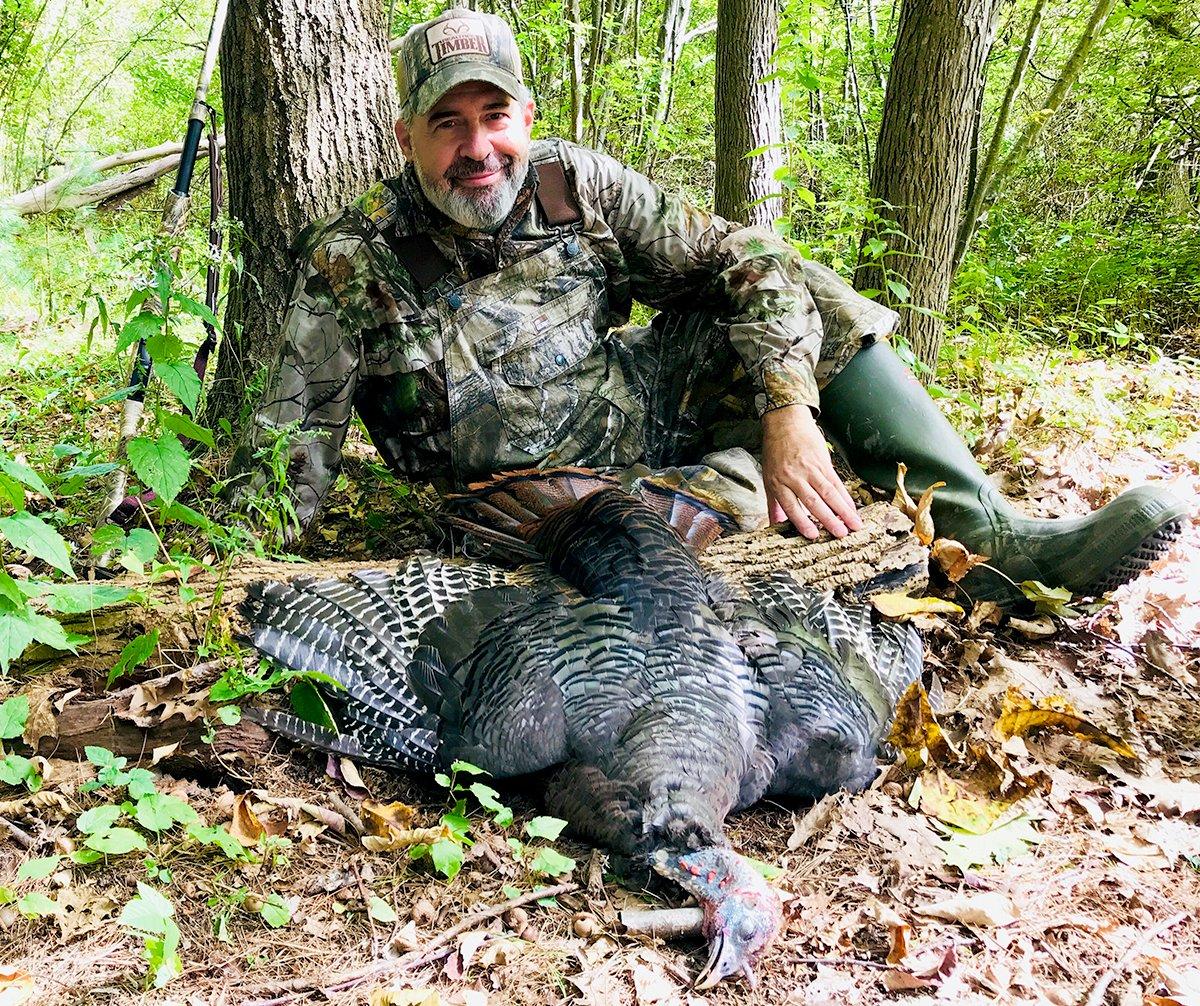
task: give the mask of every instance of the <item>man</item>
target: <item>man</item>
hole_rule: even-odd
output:
[[[863,478],[886,491],[895,484],[897,461],[907,463],[911,488],[944,481],[932,508],[938,531],[990,556],[998,573],[976,571],[966,584],[974,599],[1020,600],[1012,583],[1033,578],[1093,595],[1129,578],[1178,531],[1183,505],[1146,489],[1131,491],[1087,519],[1039,522],[1019,516],[993,489],[927,395],[882,341],[896,325],[895,313],[856,294],[829,270],[801,260],[784,240],[701,212],[603,155],[562,141],[530,141],[535,109],[524,84],[516,40],[501,18],[454,8],[408,32],[398,52],[401,116],[395,132],[409,164],[400,177],[377,183],[349,207],[309,231],[271,393],[256,419],[256,434],[298,423],[288,476],[301,522],[311,520],[332,481],[353,409],[357,409],[385,461],[401,474],[454,486],[498,470],[539,465],[576,464],[630,471],[633,465],[686,465],[681,476],[734,497],[756,480],[729,450],[700,459],[707,451],[750,444],[761,449],[761,478],[770,515],[815,538],[821,525],[837,537],[861,527],[853,501],[834,471],[824,439],[828,434]],[[623,330],[634,298],[661,310],[650,330]],[[758,418],[762,442],[745,434]]]

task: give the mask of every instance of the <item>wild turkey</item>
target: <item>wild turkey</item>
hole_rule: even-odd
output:
[[[782,918],[779,895],[727,844],[725,815],[770,793],[812,795],[867,785],[874,773],[874,756],[901,692],[919,673],[922,651],[916,632],[893,625],[872,626],[866,609],[852,610],[780,573],[752,581],[740,596],[706,578],[684,540],[706,541],[721,530],[721,515],[685,493],[652,489],[640,500],[587,471],[563,470],[505,476],[455,501],[458,510],[504,534],[517,530],[544,561],[512,571],[478,562],[417,556],[396,574],[366,572],[344,579],[255,584],[243,606],[255,646],[288,666],[327,672],[346,689],[331,695],[342,725],[340,735],[281,713],[260,714],[262,722],[293,739],[401,769],[429,771],[461,758],[504,778],[561,766],[546,788],[546,803],[582,836],[645,861],[692,893],[703,906],[710,956],[697,984],[703,989],[738,971],[752,979],[752,966],[774,937]]]

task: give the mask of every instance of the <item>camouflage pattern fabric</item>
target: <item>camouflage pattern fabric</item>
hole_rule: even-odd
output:
[[[357,409],[382,457],[397,473],[447,487],[502,469],[563,464],[625,468],[648,457],[652,464],[675,464],[692,436],[666,436],[673,414],[687,427],[708,421],[695,404],[739,401],[743,420],[789,404],[819,405],[819,390],[867,339],[893,330],[895,314],[855,293],[831,271],[803,261],[787,243],[767,231],[744,227],[698,209],[606,156],[559,140],[534,142],[528,179],[507,222],[495,234],[468,230],[440,215],[425,199],[410,167],[400,177],[376,184],[350,206],[302,235],[302,261],[269,389],[235,465],[251,471],[250,454],[272,428],[289,431],[289,480],[301,523],[310,520],[336,474],[352,411]],[[547,223],[535,199],[537,162],[559,160],[582,213],[579,222],[557,227]],[[450,268],[424,289],[406,270],[397,251],[406,237],[425,234]],[[664,312],[651,339],[623,332],[634,298]]]

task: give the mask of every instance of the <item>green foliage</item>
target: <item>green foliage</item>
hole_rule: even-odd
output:
[[[173,904],[159,892],[142,882],[138,882],[138,895],[127,903],[118,920],[120,925],[130,930],[143,941],[143,952],[148,968],[147,981],[153,988],[161,988],[183,972],[183,963],[179,954],[180,932],[174,920],[175,909]]]

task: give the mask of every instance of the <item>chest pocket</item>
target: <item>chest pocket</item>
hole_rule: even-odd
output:
[[[595,304],[595,291],[588,279],[583,279],[569,290],[552,299],[539,310],[506,331],[495,346],[481,347],[480,362],[497,373],[504,383],[524,387],[535,387],[560,377],[586,357],[594,345],[596,337],[591,307]]]

